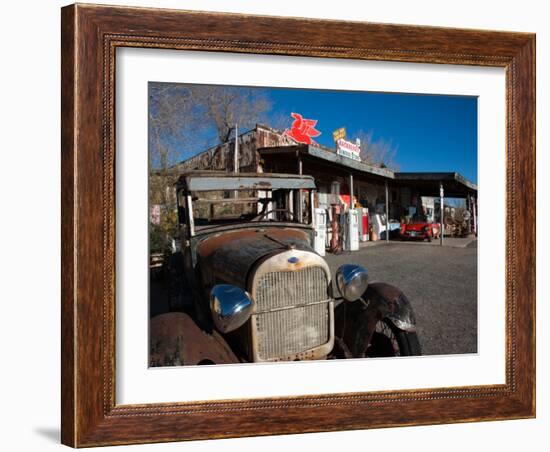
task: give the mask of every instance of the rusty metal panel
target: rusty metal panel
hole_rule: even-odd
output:
[[[315,189],[315,183],[312,177],[304,176],[298,177],[290,175],[286,177],[272,177],[271,175],[262,173],[246,175],[240,174],[230,177],[221,177],[217,175],[210,176],[202,174],[198,177],[190,176],[186,177],[187,189],[191,191],[242,190],[265,190],[288,189]]]
[[[239,359],[235,355],[221,336],[215,330],[210,334],[200,329],[187,314],[179,312],[173,312],[153,317],[150,322],[150,346],[149,363],[150,367],[165,366],[193,365],[211,363],[220,364],[239,363]]]
[[[197,251],[202,268],[209,269],[203,277],[212,279],[211,284],[222,281],[246,287],[248,274],[252,266],[260,259],[275,252],[293,247],[297,249],[311,250],[309,235],[304,231],[293,228],[278,228],[272,227],[261,230],[251,229],[234,231],[208,237],[197,246]]]

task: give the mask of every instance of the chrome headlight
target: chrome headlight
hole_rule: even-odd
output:
[[[368,271],[359,265],[349,264],[345,264],[340,266],[336,274],[336,280],[337,286],[343,298],[349,301],[354,301],[360,298],[368,287]]]
[[[249,294],[236,286],[225,284],[221,284],[213,287],[210,293],[210,307],[214,323],[217,329],[223,333],[228,333],[242,326],[250,317],[252,310],[253,302]]]

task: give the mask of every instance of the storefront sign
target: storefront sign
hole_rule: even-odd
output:
[[[360,152],[360,147],[357,145],[348,141],[341,139],[337,140],[337,154],[357,161],[361,161]]]

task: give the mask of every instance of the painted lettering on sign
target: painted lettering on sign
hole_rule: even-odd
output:
[[[345,139],[346,137],[346,129],[343,127],[338,129],[333,132],[333,138],[335,142],[336,142],[341,139]]]
[[[337,154],[357,161],[361,161],[360,152],[360,147],[356,144],[342,139],[338,139],[336,143],[337,143]]]

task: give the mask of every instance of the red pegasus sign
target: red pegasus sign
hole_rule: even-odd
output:
[[[315,129],[315,125],[317,124],[317,120],[308,119],[304,119],[301,114],[295,113],[291,113],[291,115],[294,119],[290,129],[285,130],[285,134],[289,136],[294,140],[299,143],[310,144],[315,143],[312,137],[317,137],[322,133]]]

